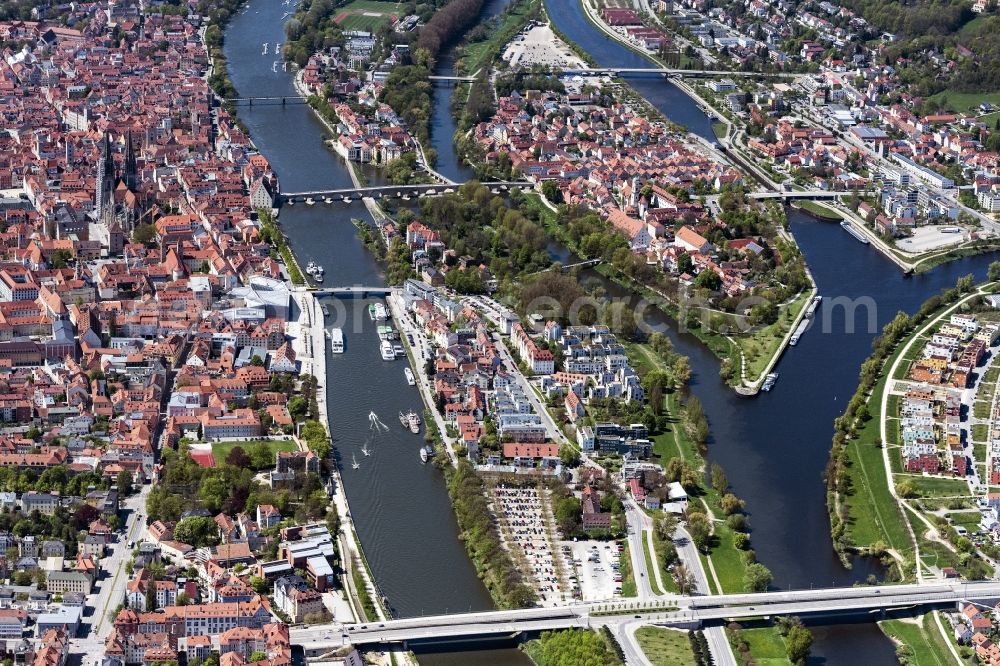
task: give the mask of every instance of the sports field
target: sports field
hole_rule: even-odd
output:
[[[382,25],[386,23],[393,23],[399,18],[400,7],[397,3],[375,0],[356,0],[344,6],[335,17],[336,22],[344,31],[361,31],[374,32]]]

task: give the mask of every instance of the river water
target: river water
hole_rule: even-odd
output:
[[[739,398],[718,380],[718,361],[692,337],[678,333],[659,317],[654,323],[667,327],[679,351],[689,356],[694,370],[693,391],[702,400],[712,428],[709,457],[723,465],[735,489],[752,510],[753,544],[760,558],[775,574],[775,585],[785,588],[851,584],[869,573],[863,561],[851,571],[844,570],[832,553],[821,474],[827,459],[834,418],[841,413],[856,384],[858,368],[869,352],[873,334],[899,310],[913,312],[923,300],[970,272],[984,278],[989,257],[966,259],[938,268],[929,275],[907,277],[871,247],[859,244],[835,224],[824,224],[791,211],[791,229],[803,251],[823,296],[870,300],[877,326],[870,329],[861,321],[848,333],[844,309],[821,307],[818,319],[828,323],[828,332],[812,329],[779,363],[780,379],[772,392],[751,400]],[[364,309],[369,301],[328,301],[334,322],[344,329],[348,353],[329,357],[327,394],[332,435],[357,529],[366,555],[383,593],[400,615],[486,609],[492,605],[460,542],[441,473],[418,462],[420,439],[399,427],[397,412],[421,408],[417,391],[404,383],[402,363],[383,363],[378,357],[376,332]],[[350,186],[344,162],[319,141],[327,130],[306,105],[256,106],[239,111],[253,139],[278,173],[284,192]],[[327,285],[384,284],[382,271],[357,238],[349,219],[367,215],[361,203],[284,207],[280,222],[302,264],[314,259],[325,266]],[[282,42],[283,4],[262,0],[250,0],[247,11],[235,17],[227,29],[225,50],[233,83],[242,95],[293,95],[290,72],[273,71],[275,42]],[[892,649],[872,624],[818,626],[814,651],[819,663],[892,664]],[[562,31],[605,66],[643,66],[646,60],[602,35],[586,20],[576,1],[547,2],[549,14]],[[710,139],[710,122],[679,89],[660,78],[638,78],[629,82],[669,118]],[[448,110],[451,88],[438,88],[432,120],[432,142],[439,155],[438,169],[458,181],[469,177],[469,170],[459,165],[450,146],[454,127]],[[420,656],[423,664],[526,664],[518,650],[502,649]],[[369,414],[373,412],[389,430],[372,429]],[[504,0],[492,0],[485,14],[501,11]],[[443,67],[450,68],[452,55],[443,55]],[[270,56],[261,54],[266,39]]]

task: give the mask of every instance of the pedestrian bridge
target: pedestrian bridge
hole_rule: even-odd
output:
[[[804,190],[803,190],[796,191],[768,192],[756,192],[748,194],[748,198],[758,200],[771,200],[775,199],[788,200],[797,200],[833,199],[849,197],[853,195],[853,191]],[[858,195],[864,195],[865,191],[858,191]]]
[[[290,205],[303,202],[309,205],[320,203],[330,204],[337,200],[348,202],[368,197],[372,198],[393,197],[402,198],[431,196],[454,193],[460,185],[456,184],[421,184],[417,185],[392,185],[281,193],[280,197],[283,202]],[[497,194],[514,190],[531,190],[533,183],[526,181],[496,181],[480,183]]]
[[[370,296],[386,296],[399,291],[398,287],[383,286],[352,286],[310,289],[309,291],[317,296],[352,297],[366,298]]]
[[[960,601],[990,602],[1000,598],[1000,582],[985,582],[897,585],[686,597],[669,595],[643,602],[619,600],[555,607],[453,614],[351,624],[332,623],[291,630],[292,643],[303,645],[307,656],[315,656],[349,644],[357,646],[414,641],[441,642],[577,627],[600,627],[641,620],[661,626],[694,627],[707,622],[790,615],[830,615],[882,613],[888,610],[930,606],[948,606]]]

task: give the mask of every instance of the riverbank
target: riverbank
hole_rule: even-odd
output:
[[[900,313],[887,327],[873,354],[862,366],[861,381],[845,412],[835,423],[836,430],[827,475],[829,512],[835,547],[846,566],[850,566],[849,553],[859,553],[880,556],[888,555],[894,561],[898,579],[922,581],[926,575],[939,576],[939,561],[954,559],[926,517],[921,516],[922,508],[911,504],[905,492],[900,494],[894,475],[902,472],[898,444],[899,421],[891,413],[899,403],[899,390],[894,383],[906,380],[906,371],[934,326],[986,292],[984,287],[973,289],[970,282],[963,290],[955,289],[927,301],[911,318]],[[928,561],[922,555],[922,550],[928,554]]]
[[[727,384],[740,395],[752,396],[758,393],[766,378],[789,347],[792,336],[806,315],[809,303],[814,299],[818,290],[807,264],[805,270],[811,285],[810,289],[799,294],[792,300],[779,306],[779,315],[774,323],[745,330],[745,323],[732,314],[704,308],[691,308],[685,311],[684,321],[686,332],[697,338],[723,363]],[[651,303],[677,323],[681,324],[682,308],[674,299],[656,288],[638,282],[608,263],[601,263],[593,269],[625,289]],[[583,260],[593,259],[575,244],[558,220],[559,209],[539,193],[529,193],[526,198],[533,206],[547,232]],[[730,329],[725,332],[717,332],[705,326],[705,321],[711,321],[713,317],[718,318]]]

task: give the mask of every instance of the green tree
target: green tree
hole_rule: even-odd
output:
[[[810,653],[813,637],[809,629],[802,626],[792,626],[786,637],[787,650],[787,654],[790,661],[798,666],[805,663]]]
[[[749,592],[765,592],[773,579],[773,576],[769,569],[760,563],[755,562],[747,565],[744,576],[744,591]]]
[[[188,544],[196,548],[207,546],[213,546],[219,543],[218,527],[212,518],[205,516],[193,516],[182,519],[176,526],[174,532],[175,540]]]
[[[988,267],[988,279],[991,281],[995,281],[1000,280],[1000,261],[996,261],[990,263]]]
[[[156,237],[157,233],[156,227],[152,224],[139,224],[133,229],[132,238],[133,242],[139,243],[147,245],[153,242]]]
[[[131,473],[127,470],[123,470],[118,473],[116,481],[117,490],[122,497],[127,497],[133,493],[133,478]]]

